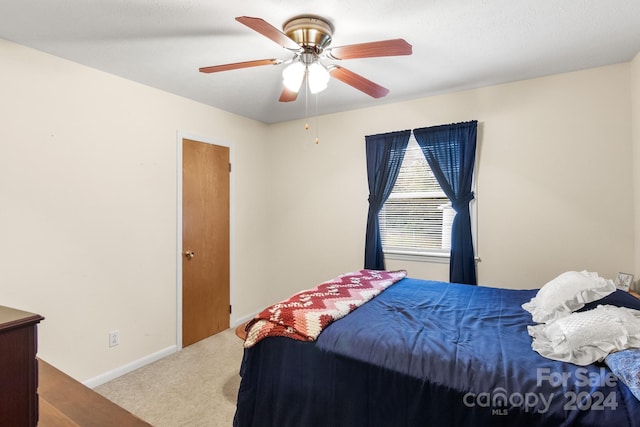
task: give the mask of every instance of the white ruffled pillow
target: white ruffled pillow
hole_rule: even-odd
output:
[[[584,271],[580,272],[570,271],[562,274],[545,284],[529,302],[523,304],[522,308],[531,313],[534,321],[538,323],[546,323],[568,315],[572,312],[581,308],[587,303],[596,301],[614,292],[616,287],[613,281],[599,277],[597,273]]]
[[[597,308],[582,312],[577,312],[556,320],[550,323],[528,326],[529,335],[533,337],[532,348],[541,355],[550,359],[568,362],[583,366],[598,361],[602,361],[610,352],[640,346],[640,311],[608,305],[599,305]]]

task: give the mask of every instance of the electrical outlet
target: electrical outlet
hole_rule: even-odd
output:
[[[109,334],[109,347],[114,347],[118,345],[119,345],[119,330],[114,330],[116,331],[111,331]]]

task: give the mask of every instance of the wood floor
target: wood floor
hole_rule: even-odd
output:
[[[41,359],[38,359],[39,377],[38,391],[39,395],[39,427],[102,427],[106,426],[135,427],[152,426],[139,418],[70,377]]]

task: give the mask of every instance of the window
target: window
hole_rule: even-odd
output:
[[[415,255],[425,255],[449,257],[450,248],[451,226],[454,214],[449,201],[432,172],[418,144],[412,134],[410,138],[398,177],[391,194],[379,214],[379,220],[384,254]]]

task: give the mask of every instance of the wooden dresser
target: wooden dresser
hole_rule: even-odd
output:
[[[37,393],[38,377],[36,354],[37,350],[37,324],[45,318],[39,315],[7,307],[0,306],[0,426],[15,426],[36,427],[38,420],[38,397]]]

